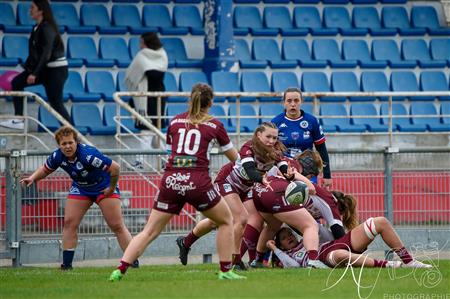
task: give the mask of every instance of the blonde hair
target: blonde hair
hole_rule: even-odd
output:
[[[252,137],[252,141],[253,149],[256,155],[266,163],[279,161],[283,157],[283,153],[287,150],[285,147],[278,139],[273,147],[269,147],[262,143],[258,136],[258,133],[263,133],[266,129],[270,128],[278,130],[277,126],[270,122],[264,122],[256,128]]]
[[[188,118],[190,123],[196,125],[207,121],[213,118],[213,117],[204,112],[204,109],[210,106],[213,99],[213,91],[211,87],[207,84],[201,83],[196,83],[192,88],[189,105],[188,114]]]
[[[359,223],[357,208],[357,201],[355,197],[351,195],[342,193],[344,192],[333,190],[335,191],[331,191],[331,192],[338,202],[338,207],[339,211],[342,216],[344,227],[348,230],[355,228]]]
[[[79,141],[77,132],[71,128],[67,126],[61,126],[55,133],[55,139],[58,145],[59,145],[60,141],[61,141],[62,137],[66,137],[72,135],[73,135],[74,141],[78,143]]]

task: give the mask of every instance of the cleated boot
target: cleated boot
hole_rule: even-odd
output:
[[[60,270],[62,271],[66,271],[73,270],[73,269],[72,265],[68,265],[62,264],[60,266]]]
[[[245,263],[241,260],[239,263],[234,265],[233,268],[234,271],[247,271],[248,269],[248,268]]]
[[[405,268],[431,268],[434,266],[427,264],[425,264],[421,262],[416,260],[412,260],[411,262],[407,264],[403,264],[402,267]]]
[[[188,256],[190,249],[191,248],[187,248],[184,244],[184,239],[186,238],[181,236],[176,239],[176,243],[179,248],[179,258],[182,265],[187,265],[188,260]]]
[[[308,260],[307,267],[311,268],[322,269],[329,269],[329,267],[319,260]]]
[[[249,266],[252,268],[263,268],[265,267],[263,263],[263,262],[255,260],[253,260],[250,264]]]
[[[219,274],[218,279],[221,280],[238,280],[247,279],[247,277],[239,275],[233,272],[233,270],[229,270],[231,271],[224,272],[220,271]]]
[[[139,265],[139,260],[137,259],[131,264],[131,268],[139,268],[140,264]]]
[[[120,281],[122,279],[123,275],[120,271],[121,270],[118,269],[114,270],[111,274],[109,278],[109,281],[113,282],[118,281]]]

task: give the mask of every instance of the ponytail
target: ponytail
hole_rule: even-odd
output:
[[[273,147],[269,147],[262,143],[258,136],[258,133],[263,132],[268,128],[270,128],[278,130],[277,126],[270,122],[264,122],[259,126],[257,127],[253,135],[252,140],[253,149],[255,153],[264,163],[275,162],[279,161],[283,156],[283,154],[286,150],[285,146],[278,140]]]
[[[213,97],[213,92],[212,88],[208,85],[203,83],[196,83],[192,88],[189,105],[188,114],[188,119],[191,124],[196,125],[207,121],[213,118],[205,112],[205,108],[208,108],[211,104]]]
[[[338,207],[339,211],[342,216],[344,227],[348,230],[355,228],[359,223],[358,215],[357,210],[357,202],[355,198],[351,195],[345,194],[339,191],[331,191],[331,192],[338,202]]]

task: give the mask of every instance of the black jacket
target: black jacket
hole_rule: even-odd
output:
[[[65,56],[64,47],[61,37],[58,32],[53,29],[50,24],[43,20],[40,24],[34,27],[29,39],[29,55],[25,63],[25,69],[37,77],[42,73],[48,62],[54,61],[57,59]]]

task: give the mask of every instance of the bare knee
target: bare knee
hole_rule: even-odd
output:
[[[64,219],[64,229],[65,231],[76,232],[78,228],[79,223],[74,219],[69,217]]]
[[[377,217],[374,219],[377,232],[381,232],[384,229],[391,226],[391,224],[389,220],[387,218],[383,217]]]
[[[110,229],[116,234],[119,234],[126,230],[126,229],[123,223],[119,222],[117,223],[113,223],[109,225]]]

